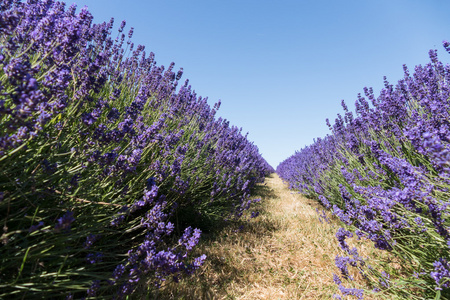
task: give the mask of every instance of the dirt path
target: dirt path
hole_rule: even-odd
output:
[[[161,292],[158,299],[299,299],[330,299],[338,290],[332,279],[333,273],[337,273],[337,269],[334,265],[334,257],[341,252],[334,236],[338,226],[319,221],[316,208],[320,208],[317,203],[289,190],[275,173],[266,179],[266,185],[259,187],[257,193],[262,200],[260,216],[247,222],[241,231],[237,225],[222,230],[215,235],[207,237],[198,249],[199,253],[205,253],[208,257],[208,261],[196,275],[177,284],[168,284]]]

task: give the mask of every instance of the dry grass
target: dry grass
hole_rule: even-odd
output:
[[[260,186],[257,192],[262,199],[260,216],[247,222],[242,230],[237,230],[238,225],[228,226],[219,231],[204,238],[197,249],[198,253],[204,253],[209,257],[204,266],[193,276],[178,283],[168,283],[155,295],[155,299],[315,299],[330,299],[334,293],[339,293],[331,275],[339,272],[334,263],[335,256],[342,253],[336,240],[335,233],[338,228],[337,221],[332,219],[331,224],[320,222],[315,208],[321,208],[318,203],[290,191],[275,173],[266,179],[266,185]],[[373,248],[365,246],[364,254],[372,254]],[[360,277],[355,274],[356,282],[363,283]]]

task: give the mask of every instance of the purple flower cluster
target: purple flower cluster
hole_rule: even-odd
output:
[[[82,71],[76,58],[88,43],[95,40],[91,26],[92,17],[85,9],[75,16],[75,6],[64,12],[64,3],[48,1],[29,1],[25,3],[18,1],[6,1],[3,5],[1,18],[2,30],[0,40],[0,67],[6,79],[0,87],[2,94],[0,101],[0,120],[3,128],[8,130],[0,132],[0,157],[38,134],[49,120],[65,108],[69,100],[65,91],[71,84],[71,76],[79,76]],[[105,25],[104,31],[108,30]]]
[[[394,86],[385,79],[385,85],[377,98],[371,89],[364,88],[364,96],[358,95],[353,114],[343,101],[344,115],[338,115],[334,123],[327,122],[332,134],[316,141],[285,160],[277,168],[277,172],[291,187],[317,200],[325,207],[331,210],[352,232],[340,228],[336,236],[345,253],[351,251],[344,240],[354,235],[371,240],[376,248],[393,252],[403,261],[406,269],[415,270],[427,267],[428,283],[444,288],[440,280],[446,277],[441,257],[450,258],[450,225],[448,196],[450,181],[450,87],[450,66],[438,61],[436,49],[429,52],[431,62],[424,66],[416,66],[413,75],[404,65],[404,78]],[[347,260],[340,258],[335,262],[345,276],[347,272]],[[379,289],[387,288],[387,278],[379,273]],[[429,255],[423,255],[423,244],[429,245]],[[443,42],[447,52],[449,43]],[[437,270],[429,269],[432,264]]]
[[[63,216],[58,219],[56,224],[55,226],[55,230],[56,232],[63,231],[67,232],[70,231],[71,225],[75,220],[75,219],[73,216],[73,212],[69,211],[68,210]]]
[[[91,264],[97,263],[102,261],[103,255],[102,253],[98,252],[96,253],[88,253],[86,257],[86,260]]]
[[[447,260],[443,258],[438,258],[440,259],[436,261],[433,263],[434,269],[433,273],[432,271],[431,273],[431,277],[435,280],[436,284],[436,288],[437,290],[441,290],[444,288],[449,288],[450,286],[450,265],[449,265]]]
[[[116,296],[122,298],[133,293],[142,284],[148,285],[149,284],[159,287],[161,283],[170,275],[177,282],[181,275],[186,274],[190,274],[200,267],[206,258],[206,256],[202,255],[193,259],[192,263],[187,262],[190,253],[200,240],[201,230],[187,227],[176,245],[172,246],[165,243],[165,237],[171,235],[174,229],[174,225],[168,220],[169,214],[164,211],[167,205],[166,196],[161,196],[156,199],[156,193],[149,198],[150,192],[146,189],[144,193],[143,201],[137,201],[143,204],[134,210],[128,210],[127,218],[131,219],[138,209],[143,209],[145,205],[149,204],[152,208],[148,210],[142,218],[139,227],[145,228],[145,237],[142,243],[138,246],[129,250],[127,254],[128,258],[126,262],[117,265],[112,274],[112,280],[108,280],[110,285],[119,285],[119,290]],[[91,259],[90,263],[95,263],[101,257],[96,254],[88,254],[87,259]],[[146,187],[151,189],[153,182],[149,179],[150,185]]]

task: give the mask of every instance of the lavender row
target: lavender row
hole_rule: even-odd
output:
[[[364,97],[360,94],[355,104],[355,113],[351,113],[343,101],[344,116],[339,114],[333,125],[327,122],[332,134],[299,151],[281,163],[277,168],[277,172],[291,187],[317,200],[342,221],[343,227],[337,232],[336,236],[345,255],[336,257],[336,265],[342,273],[334,276],[343,296],[352,295],[362,299],[364,293],[384,297],[395,295],[402,298],[415,299],[450,296],[450,233],[449,205],[450,169],[450,96],[450,66],[438,61],[436,49],[430,53],[431,62],[424,66],[416,66],[412,75],[404,65],[404,78],[394,86],[385,81],[385,85],[377,98],[371,89],[365,89]],[[359,256],[357,248],[350,248],[346,240],[352,237],[371,241],[376,248],[388,252],[391,259],[378,262]],[[352,286],[349,268],[354,268],[359,271],[372,287],[371,291],[345,287],[345,281]],[[450,51],[449,42],[444,42],[445,50]]]
[[[192,217],[214,221],[238,219],[257,201],[249,196],[254,186],[273,170],[261,156],[256,146],[238,129],[225,120],[214,117],[220,102],[211,109],[206,99],[196,95],[187,81],[180,85],[183,70],[174,71],[174,63],[166,69],[155,62],[153,53],[147,54],[143,45],[135,46],[131,40],[133,29],[124,34],[125,22],[120,25],[117,36],[112,37],[113,19],[108,23],[94,24],[92,15],[84,8],[77,12],[75,5],[66,8],[65,3],[49,0],[30,0],[26,2],[9,0],[0,4],[0,219],[3,226],[0,253],[0,298],[17,297],[30,299],[46,297],[87,298],[93,297],[118,298],[152,292],[167,280],[176,280],[193,272],[201,266],[207,256],[190,254],[201,237],[201,229],[193,228]]]

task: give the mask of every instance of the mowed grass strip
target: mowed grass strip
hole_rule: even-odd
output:
[[[288,189],[276,173],[266,178],[266,183],[259,186],[256,195],[261,198],[260,216],[244,223],[227,226],[211,234],[205,234],[197,249],[198,253],[205,253],[208,257],[207,262],[194,276],[184,279],[178,283],[168,282],[152,298],[161,299],[329,299],[340,290],[333,281],[333,273],[340,273],[334,263],[335,256],[342,253],[334,234],[339,227],[337,219],[329,217],[331,222],[320,221],[315,208],[323,209],[318,203]],[[353,273],[356,285],[365,284],[360,275]],[[374,248],[366,246],[363,254],[373,255]]]

